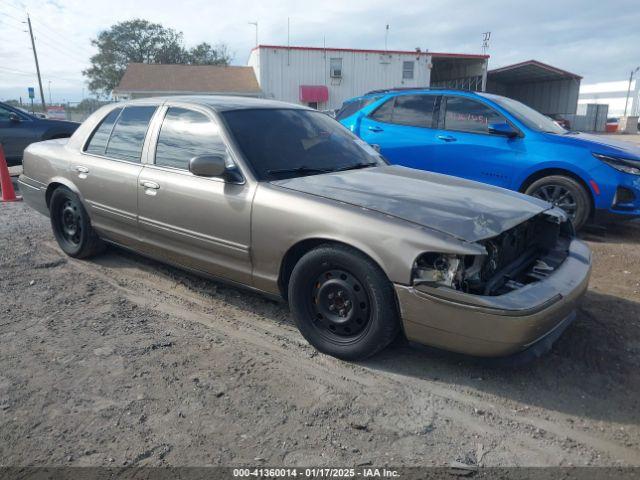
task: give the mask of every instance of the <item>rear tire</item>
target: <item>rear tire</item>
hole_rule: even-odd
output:
[[[296,325],[307,341],[319,351],[346,360],[358,360],[371,356],[385,348],[397,335],[400,329],[399,317],[393,287],[380,267],[362,253],[348,246],[325,244],[305,254],[294,267],[289,284],[289,301]]]
[[[576,231],[583,227],[586,222],[589,218],[591,213],[591,203],[589,194],[581,184],[573,178],[561,175],[551,175],[540,179],[529,185],[525,191],[526,194],[548,201],[562,209],[569,215]]]
[[[104,245],[91,226],[89,217],[78,196],[66,187],[58,187],[53,191],[50,202],[50,217],[53,233],[61,249],[68,255],[75,258],[87,258],[94,255],[104,249]]]

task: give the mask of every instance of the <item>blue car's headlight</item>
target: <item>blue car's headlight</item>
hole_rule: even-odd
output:
[[[619,171],[635,175],[640,175],[640,160],[632,160],[603,154],[593,153],[594,157],[595,157],[612,167]]]

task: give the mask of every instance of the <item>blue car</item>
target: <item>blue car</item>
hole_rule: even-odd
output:
[[[375,92],[347,101],[335,118],[369,144],[379,146],[381,152],[391,163],[461,177],[518,191],[544,199],[564,209],[578,230],[587,222],[600,223],[614,219],[630,219],[640,216],[640,147],[628,142],[619,142],[608,138],[565,130],[550,118],[515,100],[494,94],[452,90],[394,90]]]

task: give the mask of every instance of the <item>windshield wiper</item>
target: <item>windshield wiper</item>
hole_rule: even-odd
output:
[[[344,171],[348,170],[357,169],[367,168],[369,167],[378,166],[378,162],[369,162],[365,163],[359,163],[346,166],[338,168],[332,171]]]
[[[277,174],[296,173],[305,174],[328,173],[334,171],[330,169],[317,168],[302,166],[298,167],[287,168],[279,169],[275,169],[267,170],[267,174]]]

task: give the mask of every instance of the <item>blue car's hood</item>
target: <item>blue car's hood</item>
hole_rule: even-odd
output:
[[[609,136],[594,135],[586,133],[572,132],[567,134],[561,135],[548,134],[549,137],[558,142],[567,144],[589,148],[592,152],[605,154],[618,155],[628,158],[635,159],[640,159],[640,145],[631,142],[618,140]]]

